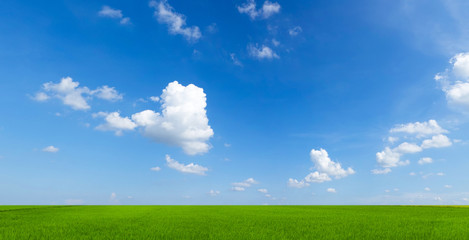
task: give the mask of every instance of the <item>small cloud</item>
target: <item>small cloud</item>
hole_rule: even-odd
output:
[[[336,193],[337,192],[335,188],[328,188],[326,191],[330,193]]]
[[[121,117],[119,112],[113,112],[109,113],[105,112],[99,112],[92,115],[94,118],[101,117],[105,119],[106,123],[100,125],[96,127],[96,130],[105,131],[114,131],[116,136],[121,136],[123,135],[123,131],[130,131],[134,130],[137,126],[137,124],[133,122],[130,118],[126,117]]]
[[[192,163],[186,165],[182,164],[171,158],[170,157],[169,155],[166,155],[166,159],[167,165],[168,167],[176,170],[183,173],[187,173],[199,175],[206,175],[206,171],[208,171],[208,168]]]
[[[215,190],[211,190],[207,193],[211,196],[214,197],[214,196],[218,196],[220,193],[220,191]]]
[[[296,26],[288,30],[290,36],[296,36],[302,32],[303,31],[301,27],[300,26]]]
[[[231,147],[231,144],[225,143],[224,142],[224,146],[228,148]]]
[[[270,48],[264,45],[260,46],[260,47],[256,45],[251,44],[247,47],[249,55],[255,58],[260,60],[264,59],[268,59],[270,60],[275,59],[279,59],[280,57]]]
[[[214,23],[210,24],[210,25],[206,27],[206,31],[213,34],[214,32],[215,34],[218,30],[217,24],[215,23]]]
[[[268,190],[266,189],[259,189],[256,191],[266,194],[268,193]]]
[[[161,168],[157,166],[155,167],[150,168],[151,171],[160,171],[161,169]]]
[[[272,39],[272,44],[276,47],[280,45],[280,42],[275,39]]]
[[[126,24],[130,24],[130,18],[128,17],[124,17],[122,13],[122,10],[116,9],[114,9],[108,6],[103,6],[101,10],[97,14],[101,17],[117,19],[120,19],[120,24],[124,25]]]
[[[113,192],[112,194],[111,192],[110,199],[111,200],[115,200],[117,196],[115,192]]]
[[[241,182],[236,182],[232,183],[233,186],[238,187],[246,188],[249,187],[254,184],[258,184],[258,182],[252,178],[249,178]]]
[[[428,187],[425,187],[424,190],[426,191],[430,191],[432,190]]]
[[[422,165],[426,164],[429,164],[433,162],[432,158],[426,157],[422,158],[418,161],[418,164]]]
[[[35,94],[32,98],[32,99],[36,101],[41,102],[48,100],[50,98],[46,93],[42,92],[39,92]]]
[[[233,191],[245,191],[245,188],[243,187],[235,186],[230,189]]]
[[[230,57],[234,65],[236,65],[242,67],[243,65],[238,59],[234,53],[232,53],[231,52]]]
[[[55,147],[51,145],[52,146],[48,146],[42,149],[43,152],[46,152],[55,153],[59,151],[59,148]]]
[[[296,179],[289,178],[288,182],[287,183],[289,187],[298,188],[303,188],[308,186],[311,185],[303,180],[299,181]]]
[[[195,42],[202,37],[202,35],[198,26],[194,26],[190,27],[186,26],[186,16],[180,13],[176,12],[172,6],[170,6],[167,0],[162,0],[158,2],[154,0],[151,0],[149,6],[155,9],[154,15],[157,19],[159,23],[166,24],[168,27],[169,33],[175,35],[181,35],[185,37],[187,41],[191,42]]]
[[[391,170],[390,168],[385,168],[383,169],[375,169],[371,170],[372,174],[378,175],[382,174],[386,174],[392,171]]]
[[[279,12],[280,12],[281,5],[275,2],[273,3],[267,0],[263,4],[262,8],[258,9],[256,9],[256,5],[255,0],[248,0],[247,2],[242,5],[237,7],[239,12],[242,13],[246,14],[253,20],[257,18],[261,18],[266,19]]]
[[[415,176],[417,174],[414,172],[410,172],[409,175],[411,176]]]
[[[154,102],[159,102],[160,100],[161,99],[157,96],[153,96],[149,97],[150,100]]]
[[[443,187],[448,188],[452,188],[452,185],[446,185]]]

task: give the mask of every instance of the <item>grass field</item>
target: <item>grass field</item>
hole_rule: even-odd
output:
[[[0,206],[0,239],[198,239],[469,239],[469,207],[415,206]]]

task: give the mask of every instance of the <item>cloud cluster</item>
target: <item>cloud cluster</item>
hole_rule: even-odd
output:
[[[248,0],[248,1],[240,6],[237,7],[239,12],[242,13],[246,14],[253,20],[259,18],[266,19],[277,13],[281,12],[280,11],[281,5],[276,2],[271,2],[267,0],[263,4],[262,8],[258,9],[256,9],[256,5],[255,0]]]
[[[102,117],[105,119],[105,123],[97,126],[96,129],[102,131],[114,131],[116,136],[121,136],[123,135],[123,131],[129,131],[133,130],[138,126],[132,120],[127,117],[121,117],[119,112],[113,112],[109,113],[105,112],[99,112],[94,114],[93,115],[94,118],[98,117]]]
[[[270,59],[268,60],[274,59],[278,59],[280,58],[272,49],[267,46],[263,45],[259,47],[259,46],[251,44],[249,44],[247,48],[248,50],[249,55],[252,57],[260,60],[265,59]]]
[[[213,197],[218,196],[220,193],[221,192],[217,190],[213,190],[213,189],[209,191],[208,194]]]
[[[190,27],[186,26],[186,17],[182,14],[175,12],[173,8],[166,0],[162,0],[158,2],[154,0],[151,0],[149,6],[155,8],[154,14],[158,21],[158,22],[166,24],[168,27],[169,33],[175,35],[181,35],[185,37],[187,41],[191,42],[195,42],[202,37],[202,35],[198,26],[194,26]]]
[[[290,36],[294,36],[293,37],[298,35],[299,34],[303,31],[301,27],[300,26],[296,26],[290,29],[289,30],[288,32]]]
[[[254,184],[258,184],[258,182],[252,178],[249,178],[241,182],[236,182],[232,183],[232,190],[235,191],[245,191],[246,188],[250,187]]]
[[[124,17],[121,10],[117,9],[114,9],[108,6],[103,6],[101,10],[98,13],[99,16],[103,17],[116,19],[120,20],[120,24],[124,25],[126,24],[130,24],[130,18],[128,17]]]
[[[79,87],[79,82],[74,82],[71,77],[66,77],[61,79],[59,83],[48,82],[43,84],[42,91],[37,93],[33,98],[34,100],[43,102],[48,100],[51,98],[56,98],[61,100],[63,104],[69,106],[75,110],[87,110],[91,108],[87,101],[95,97],[109,101],[117,101],[123,98],[122,94],[118,93],[113,87],[109,87],[106,85],[99,87],[95,90],[91,90],[87,87]]]
[[[451,140],[445,135],[442,133],[448,133],[448,131],[439,126],[436,120],[431,120],[424,122],[420,122],[401,124],[396,126],[390,130],[390,134],[403,134],[404,139],[407,139],[415,141],[421,141],[421,144],[405,142],[400,143],[397,147],[392,148],[387,145],[383,151],[376,153],[376,160],[382,169],[374,169],[370,172],[374,174],[386,174],[391,172],[391,168],[410,164],[410,161],[400,159],[407,154],[413,154],[421,152],[426,149],[433,148],[441,148],[451,146],[452,144]],[[391,145],[396,142],[401,138],[393,136],[389,136],[388,140]],[[431,158],[423,158],[417,163],[422,164],[431,163]],[[422,138],[427,138],[422,141],[420,139]]]
[[[311,149],[310,156],[311,160],[314,164],[315,171],[309,174],[303,179],[299,181],[295,179],[290,178],[287,183],[289,187],[301,188],[309,186],[310,183],[320,183],[330,181],[332,180],[332,177],[338,179],[346,177],[355,173],[355,171],[351,168],[344,169],[340,163],[335,162],[331,160],[326,150],[322,149],[317,150]]]
[[[59,148],[55,147],[51,145],[52,146],[48,146],[42,149],[43,152],[46,152],[55,153],[59,151]]]
[[[168,167],[176,170],[180,172],[185,173],[200,175],[206,175],[206,173],[208,170],[208,168],[192,163],[185,165],[180,163],[173,159],[168,155],[166,155],[166,162]]]
[[[442,91],[445,92],[446,96],[447,102],[455,106],[461,106],[464,112],[469,112],[469,52],[456,54],[453,58],[451,58],[449,62],[452,66],[452,68],[448,68],[443,72],[436,74],[434,79],[441,84]]]
[[[184,86],[175,81],[168,84],[159,98],[162,108],[161,113],[150,110],[145,110],[134,114],[130,117],[121,117],[118,112],[108,113],[98,113],[93,116],[100,117],[104,117],[105,123],[98,126],[97,130],[113,131],[118,135],[122,135],[122,131],[130,131],[140,127],[143,136],[147,137],[156,142],[182,147],[185,153],[192,155],[207,153],[211,147],[207,142],[214,134],[212,129],[208,123],[208,119],[206,113],[206,96],[203,89],[191,84]]]

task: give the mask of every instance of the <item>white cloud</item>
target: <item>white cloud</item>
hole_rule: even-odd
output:
[[[453,71],[456,76],[466,79],[469,78],[469,53],[465,52],[467,53],[461,53],[457,54],[452,58],[450,59],[450,63],[453,64]]]
[[[106,131],[114,131],[116,136],[121,136],[123,133],[123,131],[129,131],[134,130],[137,126],[137,124],[127,117],[121,117],[119,112],[113,112],[109,113],[103,112],[99,112],[94,114],[93,113],[93,117],[102,117],[104,118],[106,123],[97,126],[96,128],[97,130]]]
[[[32,98],[33,100],[41,102],[46,101],[50,98],[48,95],[43,92],[39,92],[35,94]]]
[[[151,101],[155,102],[159,102],[160,100],[161,99],[157,96],[153,96],[149,97]]]
[[[90,90],[86,87],[78,87],[80,82],[73,82],[72,78],[66,77],[67,78],[62,78],[60,83],[55,84],[50,82],[43,84],[43,88],[44,90],[52,93],[54,97],[56,97],[62,100],[63,104],[67,105],[71,107],[76,110],[86,110],[90,108],[83,94],[89,94]]]
[[[433,162],[432,158],[426,157],[422,158],[418,161],[418,164],[422,165],[426,164],[429,164]]]
[[[182,164],[171,158],[170,157],[169,155],[166,155],[166,159],[167,165],[168,167],[176,170],[180,172],[193,174],[200,175],[206,175],[206,171],[208,171],[208,168],[192,163],[186,165]]]
[[[211,147],[207,142],[214,134],[212,129],[208,124],[208,120],[205,109],[206,105],[206,96],[202,89],[192,84],[184,86],[174,81],[165,88],[160,98],[162,103],[162,114],[150,110],[146,110],[132,115],[132,119],[135,123],[143,128],[143,135],[157,142],[161,142],[182,147],[187,154],[192,155],[206,153]]]
[[[413,134],[420,138],[425,136],[439,134],[443,133],[447,133],[448,131],[444,129],[439,126],[436,120],[430,120],[426,122],[419,122],[404,124],[399,125],[395,127],[390,130],[391,133],[402,133]]]
[[[469,83],[465,82],[457,82],[457,83],[449,87],[446,91],[446,95],[449,102],[456,104],[469,105]]]
[[[309,183],[320,183],[333,180],[330,178],[333,177],[336,179],[339,179],[355,173],[355,171],[351,168],[343,169],[340,163],[333,162],[329,157],[327,151],[321,148],[320,150],[311,149],[310,156],[312,162],[314,163],[314,167],[317,171],[309,173],[303,180],[299,181],[295,179],[290,178],[288,181],[288,185],[292,187],[296,187],[300,188],[304,187],[309,186]]]
[[[435,75],[435,80],[441,84],[442,91],[444,91],[446,95],[447,101],[449,103],[456,106],[460,105],[466,107],[469,106],[469,52],[456,54],[449,62],[453,65],[452,69],[446,69],[445,72],[439,73]],[[464,107],[463,111],[468,111]]]
[[[257,189],[257,191],[262,193],[267,194],[268,192],[268,190],[266,189]]]
[[[249,55],[260,60],[265,59],[279,59],[280,57],[270,48],[264,45],[263,45],[260,47],[250,44],[249,43],[248,48]]]
[[[260,18],[266,19],[279,12],[281,7],[278,3],[275,2],[273,3],[267,0],[260,9],[256,9],[256,5],[255,0],[248,0],[247,2],[242,5],[237,7],[239,12],[247,14],[253,20],[259,17]]]
[[[387,147],[381,152],[376,153],[376,157],[378,164],[385,168],[409,165],[407,164],[411,163],[407,160],[408,161],[401,161],[400,158],[403,155],[393,149],[392,151],[389,147]]]
[[[393,144],[400,139],[397,137],[389,136],[387,140],[388,140],[389,143]]]
[[[79,82],[75,82],[69,77],[65,77],[58,83],[49,82],[42,85],[42,87],[45,92],[41,92],[37,93],[35,97],[32,98],[38,101],[45,101],[52,97],[60,99],[64,105],[70,106],[73,110],[84,110],[91,109],[87,101],[91,99],[94,96],[106,100],[110,101],[114,101],[122,99],[122,95],[120,94],[112,87],[105,86],[99,87],[95,90],[91,91],[86,87],[79,87]],[[47,91],[50,95],[46,94]]]
[[[99,16],[113,18],[122,18],[123,16],[122,11],[117,9],[112,9],[111,7],[107,6],[103,6],[101,10],[98,13]]]
[[[160,171],[161,169],[161,168],[157,166],[155,167],[150,168],[151,171]]]
[[[320,172],[326,173],[328,175],[333,176],[337,179],[339,179],[355,173],[355,171],[351,168],[343,169],[340,163],[333,162],[329,157],[327,151],[321,148],[322,149],[318,150],[312,149],[310,153],[311,160],[315,164],[315,168]]]
[[[243,187],[235,186],[231,188],[233,191],[245,191],[245,188]]]
[[[336,193],[337,192],[335,188],[328,188],[326,191],[330,193]]]
[[[452,145],[452,143],[448,137],[444,135],[441,134],[439,135],[434,136],[430,139],[428,139],[424,140],[421,146],[421,147],[425,149],[430,148],[438,148],[447,147]]]
[[[272,39],[272,44],[277,47],[278,46],[280,45],[280,42],[275,39]]]
[[[424,139],[420,145],[414,144],[416,143],[403,142],[396,147],[391,149],[388,145],[383,151],[376,153],[376,160],[379,165],[384,168],[390,168],[400,166],[404,166],[410,164],[409,160],[402,161],[400,158],[406,154],[411,154],[421,152],[425,149],[446,147],[452,145],[451,139],[441,133],[447,133],[448,131],[440,127],[436,120],[430,120],[426,122],[419,122],[403,124],[398,125],[391,129],[389,133],[404,133],[403,138],[416,140],[429,135],[433,135],[431,139]],[[383,170],[376,169],[372,170],[372,174],[383,174],[391,172],[384,169]],[[398,138],[390,135],[387,140],[392,144],[400,138]],[[430,158],[423,158],[417,163],[422,164],[429,163]]]
[[[268,1],[265,1],[262,7],[262,13],[261,13],[264,18],[268,18],[273,15],[279,12],[280,12],[280,10],[281,6],[276,2],[273,3]]]
[[[378,175],[381,174],[386,174],[391,172],[391,169],[389,168],[386,168],[382,169],[375,169],[371,170],[372,174]]]
[[[220,193],[220,191],[216,190],[211,190],[207,193],[211,196],[214,197],[214,196],[218,196]]]
[[[308,186],[311,185],[303,180],[299,181],[295,179],[289,178],[288,182],[287,183],[289,187],[299,188],[303,188]]]
[[[308,182],[321,183],[327,181],[331,181],[331,179],[328,174],[324,173],[320,173],[317,171],[314,172],[309,174],[305,177],[305,181]]]
[[[123,95],[117,92],[114,87],[110,87],[106,85],[99,87],[95,90],[91,91],[90,94],[102,99],[110,101],[116,101],[121,100],[123,99]]]
[[[59,151],[59,148],[55,147],[51,145],[52,146],[48,146],[42,149],[42,151],[46,152],[55,153]]]
[[[396,147],[393,151],[397,152],[401,154],[413,153],[417,153],[422,151],[422,148],[419,146],[415,144],[406,142],[402,142],[398,147]]]
[[[300,26],[296,26],[288,30],[290,36],[296,36],[302,32],[302,28]]]
[[[411,176],[415,176],[417,174],[414,172],[410,172],[409,175]]]
[[[161,23],[167,24],[169,29],[169,33],[174,35],[178,34],[184,36],[188,42],[194,42],[201,38],[202,35],[198,26],[194,26],[190,27],[186,26],[186,17],[182,14],[175,12],[173,8],[166,0],[162,0],[158,2],[153,0],[150,3],[150,7],[153,7],[155,10],[154,14],[157,18],[157,20]]]
[[[104,112],[93,114],[93,117],[104,117],[106,122],[95,128],[98,130],[109,131],[113,131],[119,136],[125,130],[129,131],[141,126],[142,135],[151,139],[154,141],[182,147],[185,153],[191,155],[207,153],[211,147],[207,142],[214,134],[212,129],[208,124],[208,120],[205,109],[206,105],[206,96],[202,89],[192,84],[184,87],[175,80],[165,88],[159,99],[163,109],[161,113],[156,112],[152,110],[146,110],[133,114],[131,118],[123,117],[117,112],[108,113]],[[158,97],[152,97],[154,101]]]
[[[444,185],[445,188],[452,188],[452,185]]]
[[[116,193],[114,191],[112,194],[111,192],[110,199],[111,200],[115,200],[117,197]]]
[[[120,19],[120,24],[124,24],[123,25],[131,23],[130,22],[130,18],[128,17],[124,17],[121,10],[117,9],[114,9],[108,6],[103,6],[101,10],[98,13],[99,16],[104,17],[116,19]]]
[[[428,187],[425,187],[424,190],[426,191],[430,191],[432,190]]]
[[[249,178],[247,179],[242,182],[235,182],[231,184],[236,187],[240,187],[244,188],[251,187],[251,185],[256,184],[258,184],[258,182],[252,178]]]
[[[234,53],[232,53],[231,52],[230,57],[234,65],[236,65],[242,67],[243,65],[238,59]]]

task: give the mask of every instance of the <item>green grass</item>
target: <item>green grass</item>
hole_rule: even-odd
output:
[[[461,207],[413,206],[0,206],[0,239],[147,239],[310,239],[469,239],[469,208]]]

